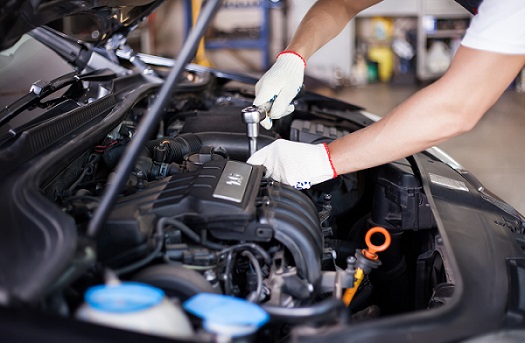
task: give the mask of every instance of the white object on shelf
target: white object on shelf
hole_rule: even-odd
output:
[[[427,68],[431,73],[436,74],[440,74],[445,72],[448,68],[450,64],[452,57],[449,47],[445,43],[441,41],[434,41],[430,47],[427,54]]]
[[[445,28],[440,27],[438,22],[441,20],[470,20],[471,14],[453,0],[422,0],[418,18],[417,68],[417,76],[419,80],[430,80],[438,78],[446,71],[444,57],[439,59],[443,62],[437,63],[437,55],[444,54],[432,49],[435,43],[441,42],[436,46],[436,50],[445,48],[440,45],[444,42],[448,43],[446,49],[452,58],[456,51],[468,25],[464,27],[452,28]],[[435,56],[427,55],[432,51]],[[435,59],[431,62],[429,59]]]

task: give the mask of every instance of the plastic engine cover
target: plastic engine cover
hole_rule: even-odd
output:
[[[171,178],[156,200],[152,203],[151,212],[160,217],[183,216],[186,223],[196,230],[208,229],[216,238],[227,239],[261,241],[268,241],[271,237],[271,229],[262,225],[255,227],[247,228],[251,220],[256,217],[256,198],[258,193],[264,168],[232,160],[217,160],[206,163],[197,171],[179,175]]]
[[[141,246],[146,246],[154,230],[157,220],[163,217],[174,218],[182,221],[198,234],[205,230],[216,239],[224,241],[266,242],[276,239],[290,250],[300,274],[314,284],[320,279],[320,258],[323,247],[323,240],[316,208],[307,196],[292,188],[275,182],[263,180],[264,167],[251,165],[233,160],[220,159],[207,162],[195,171],[183,173],[146,184],[144,188],[131,195],[122,198],[113,210],[99,241],[99,256],[109,264],[114,263],[119,265],[136,258]]]
[[[202,229],[225,231],[225,238],[260,240],[269,240],[272,234],[263,228],[258,230],[254,237],[246,231],[246,227],[251,219],[255,217],[255,200],[263,173],[263,168],[236,161],[222,159],[208,162],[196,171],[183,173],[160,180],[148,183],[144,188],[131,195],[122,198],[112,211],[99,240],[98,248],[100,258],[113,260],[118,263],[120,254],[145,244],[154,229],[156,219],[162,217],[179,218],[196,230]]]

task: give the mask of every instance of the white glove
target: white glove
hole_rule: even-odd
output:
[[[278,119],[294,111],[294,107],[291,103],[300,90],[303,83],[304,75],[304,70],[306,66],[305,60],[297,53],[290,51],[284,51],[279,54],[275,63],[262,77],[257,83],[255,87],[256,97],[253,104],[257,106],[264,106],[267,110],[270,118],[261,121],[261,125],[267,129],[270,129],[272,125],[271,119]]]
[[[270,177],[276,180],[292,186],[298,189],[307,189],[314,185],[336,177],[337,173],[332,163],[329,151],[326,143],[314,145],[310,144],[289,141],[280,139],[254,153],[246,162],[255,165],[263,165],[267,168],[266,177]]]

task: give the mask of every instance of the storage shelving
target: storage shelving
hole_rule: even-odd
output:
[[[271,11],[275,9],[280,9],[284,6],[281,0],[274,1],[268,0],[225,0],[218,14],[218,18],[227,11],[243,11],[241,23],[236,27],[234,21],[227,19],[227,23],[222,22],[221,24],[227,24],[230,28],[214,35],[212,30],[208,33],[205,45],[206,49],[210,50],[225,49],[254,49],[260,51],[261,55],[261,69],[265,70],[270,67],[272,58],[270,50],[271,36],[271,26],[270,22]],[[186,6],[189,10],[188,14],[191,19],[191,0],[186,0]]]
[[[437,12],[425,13],[421,16],[419,22],[417,52],[419,57],[417,67],[417,71],[418,79],[425,81],[435,79],[439,77],[443,74],[444,70],[435,70],[432,66],[431,58],[428,53],[432,48],[433,44],[442,44],[447,47],[451,59],[467,29],[469,24],[471,15],[465,11],[457,13],[441,13]]]
[[[392,0],[385,1],[366,10],[359,14],[357,18],[371,18],[377,16],[381,16],[393,18],[413,17],[417,19],[416,65],[416,76],[419,81],[427,81],[435,79],[442,75],[442,71],[434,72],[429,66],[429,57],[428,52],[433,42],[439,41],[443,41],[450,50],[452,56],[455,49],[464,35],[468,26],[471,16],[468,12],[453,0],[423,0],[419,1],[411,0]]]

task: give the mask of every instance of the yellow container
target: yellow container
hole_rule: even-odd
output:
[[[387,82],[391,79],[393,71],[393,53],[390,47],[384,46],[377,46],[369,48],[368,55],[369,59],[378,62],[379,66],[379,79],[383,82]]]

